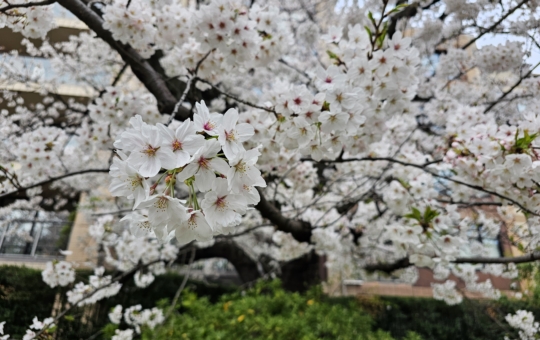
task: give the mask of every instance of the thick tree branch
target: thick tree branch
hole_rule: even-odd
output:
[[[267,200],[260,189],[258,189],[260,196],[260,202],[254,207],[260,212],[262,217],[267,219],[274,224],[277,228],[279,230],[290,233],[298,242],[310,242],[312,233],[311,230],[311,226],[308,222],[292,219],[285,217],[277,207]]]
[[[537,251],[523,256],[507,257],[462,257],[450,262],[456,264],[507,264],[514,263],[514,264],[534,262],[540,260],[540,252]],[[384,263],[369,265],[363,268],[369,271],[381,271],[386,273],[390,273],[396,270],[406,268],[412,265],[407,258],[403,258],[392,263]]]
[[[391,273],[396,270],[406,268],[412,265],[409,261],[408,256],[407,258],[403,258],[395,262],[391,263],[383,263],[365,266],[364,269],[370,272],[377,271],[379,271],[387,273]]]
[[[134,49],[128,45],[122,44],[114,39],[111,33],[103,27],[103,20],[94,12],[80,0],[60,0],[57,2],[67,9],[83,22],[103,40],[109,44],[113,49],[117,51],[125,62],[129,64],[134,74],[157,99],[160,112],[169,114],[172,113],[177,102],[176,99],[167,86],[161,75]],[[189,116],[189,110],[181,108],[177,115],[179,119],[186,120]]]
[[[261,275],[257,261],[253,260],[250,255],[235,242],[232,240],[217,240],[212,246],[205,248],[198,248],[196,251],[195,260],[214,258],[225,258],[234,266],[242,282],[249,282],[257,280]],[[178,263],[181,259],[176,259]]]

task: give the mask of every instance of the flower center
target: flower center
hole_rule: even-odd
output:
[[[209,160],[201,156],[197,162],[198,162],[199,167],[207,169],[209,169]]]
[[[206,122],[203,126],[203,129],[209,131],[214,129],[215,128],[215,124],[211,121]]]
[[[196,218],[196,214],[193,214],[189,217],[188,222],[188,228],[192,230],[194,230],[197,226]]]
[[[164,211],[167,209],[168,205],[168,200],[166,197],[162,196],[158,198],[158,200],[154,203],[154,207],[157,209]]]
[[[222,197],[218,197],[215,203],[216,207],[220,210],[224,210],[227,206],[226,197],[228,196],[224,196]]]
[[[173,151],[174,152],[178,150],[182,150],[182,143],[178,140],[177,139],[172,143]]]
[[[226,140],[231,142],[236,140],[236,135],[235,130],[227,131],[225,129],[225,132]]]
[[[138,187],[140,186],[140,187],[144,186],[142,184],[143,178],[136,175],[137,176],[130,177],[128,180],[129,184],[131,185],[131,189],[134,190]]]
[[[247,169],[246,163],[244,161],[240,161],[239,163],[234,166],[237,172],[245,173]]]
[[[150,157],[154,157],[156,154],[156,152],[161,148],[159,147],[154,147],[150,145],[147,145],[146,149],[145,149],[142,151],[140,151]]]

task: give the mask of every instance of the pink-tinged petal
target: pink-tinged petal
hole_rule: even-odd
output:
[[[202,148],[205,144],[205,140],[203,136],[199,135],[195,135],[188,137],[183,143],[183,150],[184,150],[188,152],[192,155]]]
[[[142,165],[139,169],[139,173],[144,177],[152,177],[158,174],[161,168],[161,164],[160,160],[156,157],[148,157],[146,162],[142,164]]]
[[[259,150],[259,148],[254,148],[245,152],[244,159],[244,161],[248,164],[253,165],[257,162],[258,158],[261,154]]]
[[[206,169],[201,168],[195,175],[195,185],[199,191],[204,192],[211,190],[215,179],[216,177],[213,171]]]
[[[181,181],[182,182],[191,177],[197,172],[198,168],[199,168],[197,164],[194,164],[192,163],[188,165],[177,175],[177,181]]]
[[[127,189],[125,183],[111,183],[111,185],[109,187],[109,191],[112,196],[118,196],[116,197],[124,196],[128,196],[132,193],[128,190]]]
[[[231,108],[224,114],[222,123],[222,127],[227,130],[231,130],[235,127],[238,120],[239,115],[236,109]]]
[[[213,139],[214,140],[207,141],[205,146],[205,150],[202,153],[205,158],[210,158],[215,157],[220,150],[221,146],[219,142]]]
[[[181,225],[176,228],[175,233],[176,238],[180,246],[188,243],[195,239],[195,235],[194,231],[189,228],[188,223],[189,222],[183,222]]]
[[[221,174],[227,174],[230,168],[226,161],[224,159],[216,157],[216,158],[211,159],[209,163],[212,168]]]
[[[161,167],[162,167],[168,170],[172,170],[172,169],[176,168],[176,156],[171,150],[167,149],[161,149],[157,151],[156,156],[160,161],[161,163]]]
[[[190,219],[195,225],[194,231],[197,237],[196,236],[197,241],[210,241],[213,237],[213,231],[212,229],[206,220],[204,215],[199,211],[195,211],[192,215]]]
[[[239,141],[243,141],[247,140],[254,135],[254,129],[252,125],[245,123],[243,123],[236,126],[236,130],[238,137]]]
[[[175,135],[178,140],[182,141],[191,134],[195,134],[195,130],[193,127],[193,123],[189,120],[185,120],[176,130]]]
[[[243,190],[245,199],[248,204],[253,204],[255,205],[259,203],[260,201],[260,195],[258,191],[253,187],[248,187]]]
[[[136,209],[140,204],[142,202],[148,197],[148,193],[146,193],[142,190],[137,190],[134,194],[135,201],[134,204],[133,209]]]
[[[264,180],[261,175],[261,172],[256,168],[250,165],[247,169],[246,173],[248,177],[251,181],[250,180],[250,184],[254,186],[265,187],[267,186],[265,181]]]
[[[185,165],[189,162],[190,158],[190,156],[188,152],[184,151],[179,151],[175,152],[176,159],[175,168],[177,168],[181,167]]]
[[[224,153],[227,158],[228,159],[232,159],[236,157],[239,152],[244,151],[243,147],[240,143],[228,142],[223,146],[223,149]]]
[[[162,138],[165,143],[165,144],[169,144],[173,142],[175,138],[174,137],[174,131],[162,124],[158,123],[159,124],[156,124],[158,128]]]

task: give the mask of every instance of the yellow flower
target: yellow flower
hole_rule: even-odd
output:
[[[239,323],[243,321],[245,319],[245,315],[240,315],[237,319],[237,320]]]

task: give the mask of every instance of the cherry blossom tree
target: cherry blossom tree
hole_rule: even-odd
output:
[[[18,51],[6,52],[0,73],[1,84],[36,83],[42,101],[29,106],[18,92],[4,90],[1,117],[1,215],[7,219],[13,211],[28,209],[60,212],[74,210],[82,192],[100,199],[85,211],[92,224],[90,233],[103,256],[88,284],[76,283],[67,295],[71,305],[92,304],[121,290],[120,279],[132,275],[139,286],[147,286],[172,263],[185,264],[199,259],[227,258],[245,284],[267,277],[280,276],[286,289],[301,290],[324,280],[324,269],[347,276],[377,272],[400,273],[403,279],[415,280],[415,267],[429,267],[443,284],[433,284],[434,297],[454,305],[464,298],[450,274],[464,281],[467,289],[496,299],[501,293],[488,281],[478,281],[479,272],[516,279],[517,264],[539,260],[540,225],[539,165],[540,85],[530,61],[539,53],[538,31],[540,12],[537,0],[424,0],[420,1],[368,0],[353,4],[347,2],[285,1],[65,0],[0,0],[0,26],[24,35],[25,56],[48,59],[57,77],[46,81]],[[119,332],[116,339],[129,339],[141,324],[155,325],[165,318],[161,311],[121,306],[110,315],[116,324],[123,317],[134,329]],[[46,34],[54,28],[54,6],[64,7],[89,28],[64,42],[50,43]],[[88,102],[60,96],[54,91],[67,73],[95,92]],[[72,266],[63,262],[50,264],[42,275],[49,286],[73,284]],[[522,249],[523,257],[491,257],[487,239],[498,239]],[[36,321],[27,339],[47,331],[56,320]],[[517,214],[525,215],[525,225],[508,222]],[[120,270],[119,276],[106,275],[103,266]],[[531,323],[523,332],[533,334],[539,327]],[[114,197],[105,199],[104,188]]]

